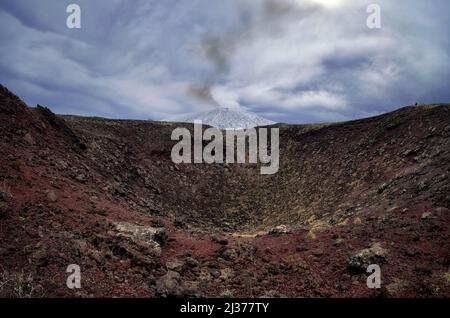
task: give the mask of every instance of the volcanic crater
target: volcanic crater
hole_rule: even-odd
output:
[[[347,122],[312,125],[271,125],[280,130],[280,167],[277,174],[261,176],[259,164],[173,164],[171,157],[173,128],[182,127],[194,130],[191,124],[56,115],[47,107],[30,108],[6,88],[0,86],[0,258],[0,295],[10,297],[24,296],[85,297],[137,296],[144,297],[381,297],[450,297],[450,267],[450,104],[410,106],[375,117]],[[369,289],[366,284],[366,266],[375,262],[382,266],[383,287],[379,289]],[[78,264],[82,271],[82,289],[69,289],[66,285],[68,264]],[[25,291],[25,295],[18,295],[17,290]]]

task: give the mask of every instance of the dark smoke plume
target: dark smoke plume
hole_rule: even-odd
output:
[[[195,97],[200,100],[205,102],[220,107],[219,103],[215,100],[211,92],[211,88],[210,84],[190,84],[188,88],[190,93]]]
[[[292,19],[300,19],[318,8],[301,8],[291,0],[264,0],[262,3],[262,10],[260,14],[256,14],[251,10],[241,7],[241,20],[235,27],[221,34],[217,35],[208,34],[202,39],[201,44],[202,50],[204,57],[210,61],[214,67],[214,71],[203,84],[191,84],[188,89],[193,96],[205,102],[218,106],[220,105],[214,98],[211,91],[212,86],[226,73],[231,58],[240,45],[251,40],[255,33],[263,33],[270,34],[278,32],[282,32],[283,27]]]

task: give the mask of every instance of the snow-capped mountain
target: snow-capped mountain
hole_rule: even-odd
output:
[[[261,126],[265,126],[274,124],[276,123],[241,109],[233,109],[221,107],[213,110],[185,115],[176,117],[168,121],[188,122],[192,123],[196,120],[201,120],[203,124],[212,126],[221,129],[247,129]]]

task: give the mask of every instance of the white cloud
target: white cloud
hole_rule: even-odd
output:
[[[296,95],[285,98],[280,102],[280,106],[282,107],[301,110],[302,109],[313,108],[317,109],[317,108],[325,110],[327,109],[335,111],[341,110],[347,108],[347,102],[345,97],[325,91],[321,90],[322,91],[305,91],[300,93]]]

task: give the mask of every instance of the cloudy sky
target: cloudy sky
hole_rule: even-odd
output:
[[[450,2],[446,0],[370,0],[134,0],[0,0],[0,81],[32,106],[39,104],[48,106],[55,112],[118,118],[163,119],[176,115],[212,109],[218,105],[243,108],[278,122],[302,123],[345,120],[370,116],[415,103],[450,102]],[[382,29],[369,29],[366,24],[368,5],[374,1],[381,6]],[[67,29],[66,6],[76,2],[81,8],[81,29]]]

